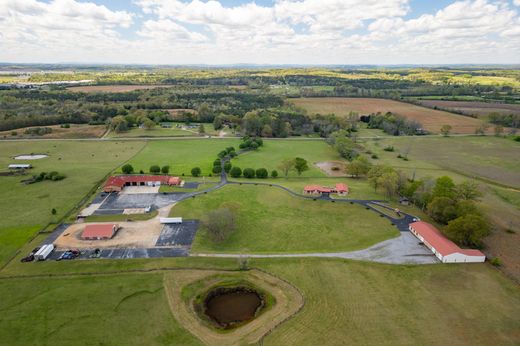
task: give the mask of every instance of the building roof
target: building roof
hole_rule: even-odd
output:
[[[348,192],[349,190],[349,189],[347,185],[342,183],[338,183],[337,185],[336,183],[336,191],[339,192]]]
[[[469,256],[484,256],[484,254],[478,250],[468,249],[462,249],[457,245],[450,240],[445,237],[436,227],[428,223],[422,221],[418,221],[410,224],[410,225],[416,233],[422,236],[426,242],[430,244],[433,248],[443,256],[446,256],[455,253],[460,253]]]
[[[93,224],[91,225],[87,225],[81,235],[82,238],[111,238],[116,230],[118,229],[118,225],[116,224]]]
[[[31,164],[9,164],[8,168],[30,168],[32,167]]]
[[[347,192],[349,191],[348,186],[344,184],[340,183],[338,183],[335,188],[330,188],[318,185],[308,185],[304,187],[304,191],[307,192],[312,192],[316,191],[322,193],[332,193],[339,192],[337,193]]]
[[[163,184],[172,184],[170,185],[180,184],[181,179],[179,177],[175,177],[164,175],[120,175],[116,176],[111,176],[107,181],[104,186],[105,188],[108,187],[116,186],[120,187],[124,187],[126,183],[156,182],[160,182]]]

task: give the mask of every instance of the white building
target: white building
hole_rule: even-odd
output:
[[[462,249],[443,235],[437,228],[430,224],[422,221],[414,222],[409,225],[409,230],[432,251],[439,260],[444,263],[471,263],[484,262],[486,258],[484,254],[478,250],[470,249]]]
[[[28,164],[11,164],[7,167],[10,169],[28,169],[32,168],[32,165]]]

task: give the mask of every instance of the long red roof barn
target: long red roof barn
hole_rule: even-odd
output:
[[[163,175],[118,175],[116,176],[111,176],[107,181],[104,186],[104,191],[107,192],[121,191],[126,185],[136,184],[157,183],[169,185],[180,185],[183,181],[178,177]]]
[[[119,228],[118,224],[93,224],[91,225],[87,225],[81,234],[81,238],[87,240],[111,239]]]
[[[448,239],[434,226],[428,223],[421,221],[410,223],[409,227],[410,231],[426,244],[442,262],[484,262],[485,256],[481,251],[472,249],[463,249]]]

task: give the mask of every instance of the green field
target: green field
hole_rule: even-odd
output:
[[[178,123],[172,123],[173,128],[163,128],[159,126],[149,130],[141,128],[133,128],[128,131],[119,133],[112,131],[107,136],[113,138],[136,137],[193,137],[199,136],[198,128],[187,130],[181,128],[177,128],[176,125]],[[214,129],[212,124],[205,123],[204,125],[205,131],[207,135],[219,135]]]
[[[187,219],[202,219],[208,211],[224,207],[234,210],[236,217],[236,229],[225,242],[215,244],[203,230],[197,233],[193,247],[193,252],[249,252],[272,253],[295,252],[330,252],[362,249],[398,235],[397,229],[386,219],[381,218],[375,213],[357,205],[307,200],[295,197],[276,187],[238,185],[225,187],[209,194],[181,202],[172,209],[171,215],[180,216]]]
[[[130,161],[137,173],[141,170],[148,172],[150,166],[155,165],[163,166],[170,165],[170,174],[179,175],[191,175],[191,169],[195,167],[200,167],[202,171],[202,175],[209,175],[213,166],[213,162],[219,152],[227,147],[233,146],[238,149],[239,139],[187,139],[183,140],[169,140],[149,141],[144,149]]]
[[[0,142],[0,167],[6,168],[9,163],[30,163],[35,167],[25,176],[0,176],[0,264],[23,244],[40,228],[51,222],[57,221],[73,207],[112,170],[137,153],[143,146],[144,142],[104,142],[78,141],[40,141],[36,142]],[[20,183],[21,180],[29,178],[31,174],[54,171],[67,175],[65,179],[60,181],[45,181],[28,185]],[[14,160],[13,156],[31,153],[48,154],[48,158],[26,161]],[[57,211],[56,216],[50,213],[54,207]]]
[[[337,160],[341,160],[340,156],[332,147],[322,140],[264,140],[264,145],[256,151],[247,152],[240,155],[232,160],[232,164],[241,168],[265,168],[270,172],[276,169],[281,177],[282,173],[278,167],[284,159],[293,159],[296,157],[302,157],[308,161],[310,169],[302,174],[302,177],[323,177],[327,175],[312,164],[323,161]],[[297,176],[296,171],[291,171],[289,175],[291,177]]]

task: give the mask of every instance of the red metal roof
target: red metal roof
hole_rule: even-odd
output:
[[[450,240],[445,237],[436,227],[428,223],[422,221],[418,221],[410,224],[410,225],[416,233],[422,236],[426,242],[430,244],[438,252],[443,256],[446,256],[455,253],[460,253],[469,256],[484,256],[484,254],[478,250],[468,249],[462,249],[457,245]]]
[[[348,192],[349,190],[348,186],[347,185],[342,183],[338,183],[337,185],[336,183],[336,191],[340,193],[343,192]]]
[[[161,182],[161,184],[165,184],[176,185],[180,184],[181,180],[179,177],[173,177],[165,175],[120,175],[116,176],[111,176],[104,185],[105,189],[107,187],[116,186],[121,188],[124,187],[126,183],[138,183],[145,182],[143,183],[152,182]]]
[[[87,225],[81,235],[82,238],[111,238],[114,234],[118,227],[118,225],[116,224],[94,224],[92,225]]]
[[[336,193],[336,192],[340,193],[344,192],[348,192],[348,188],[349,187],[344,184],[340,183],[338,183],[335,188],[330,188],[318,185],[308,185],[304,187],[304,191],[307,192],[311,192],[330,193]]]

